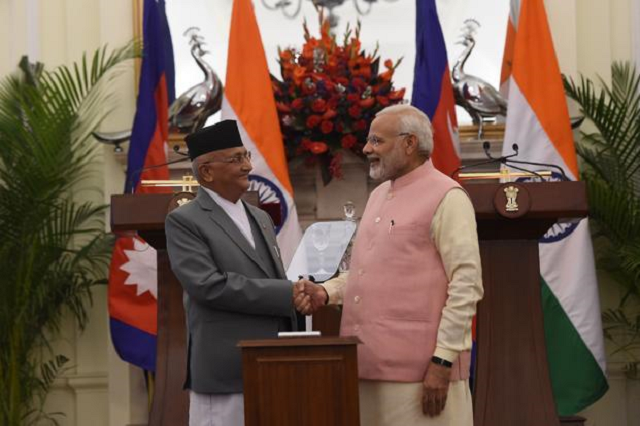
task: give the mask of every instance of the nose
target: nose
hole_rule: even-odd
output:
[[[368,155],[372,153],[373,153],[373,147],[372,145],[368,140],[363,148],[363,154]]]

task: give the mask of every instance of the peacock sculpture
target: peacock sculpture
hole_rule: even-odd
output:
[[[202,57],[209,52],[202,47],[205,45],[204,38],[200,36],[198,27],[191,27],[185,31],[184,35],[188,37],[191,48],[191,55],[204,74],[204,80],[188,89],[173,102],[169,109],[169,129],[171,133],[189,134],[202,128],[209,117],[220,110],[223,96],[223,86],[218,76]],[[101,143],[113,145],[116,152],[122,152],[120,145],[130,139],[131,130],[114,132],[94,132],[94,137]]]
[[[464,66],[475,46],[474,34],[479,26],[478,22],[470,19],[465,21],[465,25],[463,28],[462,40],[457,44],[462,44],[465,48],[456,62],[452,71],[452,75],[454,95],[457,104],[463,107],[469,114],[472,118],[474,124],[478,126],[478,139],[482,139],[483,135],[483,125],[485,120],[490,119],[494,119],[498,115],[506,116],[507,106],[507,102],[493,86],[489,83],[476,76],[466,74],[464,70]]]
[[[182,133],[191,133],[202,128],[209,117],[220,110],[223,96],[223,86],[219,78],[212,68],[202,57],[209,52],[203,49],[204,43],[203,37],[199,35],[199,29],[194,26],[185,31],[184,35],[190,37],[191,55],[204,74],[204,80],[190,88],[177,98],[171,106],[169,112],[169,123],[171,132]]]

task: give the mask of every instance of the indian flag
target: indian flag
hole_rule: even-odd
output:
[[[577,223],[555,224],[540,241],[540,267],[542,278],[542,297],[546,342],[552,386],[559,415],[572,415],[598,400],[608,389],[599,301],[592,246],[587,218]],[[543,0],[512,0],[503,67],[502,86],[508,90],[508,109],[504,147],[504,154],[510,153],[512,144],[517,143],[520,148],[519,160],[556,164],[562,167],[571,180],[578,179],[577,161],[563,86],[544,7]]]
[[[256,18],[250,0],[235,0],[233,7],[229,43],[225,93],[222,106],[222,119],[236,119],[245,146],[252,154],[253,173],[250,177],[250,190],[258,190],[261,203],[279,203],[280,207],[281,225],[276,227],[278,241],[284,265],[288,265],[293,256],[301,235],[284,149],[268,67]]]

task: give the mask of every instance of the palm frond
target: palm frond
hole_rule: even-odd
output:
[[[91,288],[105,279],[110,252],[110,238],[105,234],[104,219],[105,206],[76,200],[95,154],[96,145],[89,136],[111,109],[106,103],[111,98],[107,91],[119,64],[139,54],[139,44],[131,43],[124,47],[110,52],[104,47],[69,67],[63,66],[51,71],[28,65],[25,60],[20,67],[28,73],[9,77],[0,82],[0,190],[0,227],[4,230],[0,242],[0,384],[0,424],[14,426],[44,419],[56,422],[50,413],[42,413],[42,405],[52,381],[62,372],[66,360],[61,354],[45,361],[42,354],[53,354],[49,338],[59,333],[65,312],[71,312],[81,329],[88,323],[87,307],[91,302]]]
[[[640,78],[634,66],[628,63],[613,63],[611,70],[612,80],[610,85],[600,78],[598,89],[595,83],[582,76],[578,82],[565,78],[564,83],[567,94],[579,104],[582,114],[594,124],[597,131],[583,134],[577,150],[584,167],[581,175],[587,186],[591,215],[598,239],[606,242],[599,245],[597,260],[599,268],[607,271],[623,290],[619,307],[603,312],[604,335],[617,346],[614,353],[624,353],[629,361],[627,372],[637,374],[640,363],[640,124]]]

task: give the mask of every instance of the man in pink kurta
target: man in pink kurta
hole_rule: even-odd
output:
[[[429,159],[433,148],[431,126],[427,116],[413,106],[400,105],[387,108],[379,113],[372,123],[364,152],[369,159],[371,178],[383,181],[372,193],[360,223],[352,254],[350,271],[320,286],[308,285],[306,291],[310,298],[300,300],[300,309],[310,312],[327,303],[343,305],[341,335],[358,336],[363,343],[358,349],[362,425],[439,425],[456,426],[473,425],[471,399],[468,383],[471,342],[471,326],[477,303],[482,296],[480,261],[474,211],[466,192],[453,180],[436,170]]]

